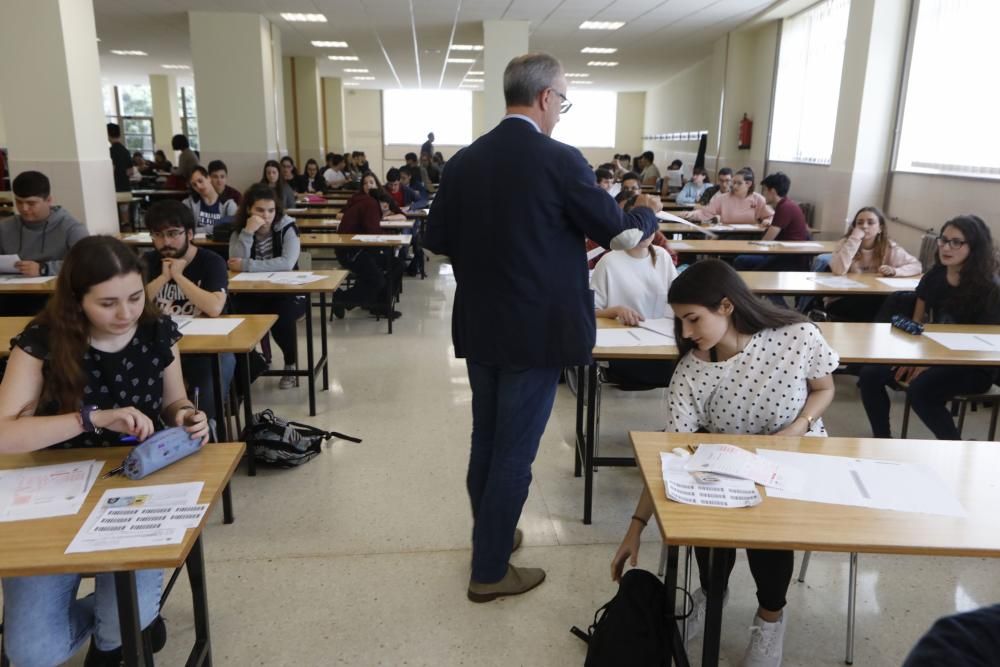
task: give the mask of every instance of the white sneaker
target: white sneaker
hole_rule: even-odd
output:
[[[298,386],[298,376],[286,375],[281,377],[279,384],[279,389],[289,389]],[[286,365],[284,371],[292,371],[296,370],[294,366]]]
[[[707,608],[707,596],[703,589],[699,588],[692,595],[694,606],[693,610],[687,621],[687,641],[690,641],[703,633]],[[729,594],[728,588],[724,593],[723,598],[723,609],[727,605]]]
[[[787,612],[783,612],[780,620],[773,623],[767,622],[756,615],[750,628],[751,635],[750,642],[743,657],[742,667],[780,667],[782,660],[783,642],[786,626]]]

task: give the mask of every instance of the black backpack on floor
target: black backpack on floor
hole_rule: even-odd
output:
[[[589,644],[584,667],[669,667],[671,659],[670,650],[671,625],[675,620],[674,614],[668,613],[664,584],[651,572],[640,569],[630,569],[622,577],[617,595],[595,612],[594,622],[585,633],[574,626],[571,631]]]
[[[253,445],[251,451],[255,452],[255,459],[261,463],[281,468],[297,467],[311,460],[322,452],[322,443],[334,437],[353,442],[360,443],[361,439],[336,432],[322,430],[305,424],[287,421],[275,415],[268,409],[254,415],[252,424],[245,428],[241,438],[249,445]]]

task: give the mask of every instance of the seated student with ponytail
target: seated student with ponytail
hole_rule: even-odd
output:
[[[990,230],[982,219],[974,215],[961,215],[945,223],[937,239],[938,248],[935,266],[923,276],[916,289],[916,302],[911,318],[918,322],[957,324],[1000,324],[1000,291],[996,253]],[[994,369],[987,367],[963,366],[899,367],[869,365],[862,368],[859,379],[862,401],[872,428],[873,438],[891,438],[890,403],[885,387],[904,387],[914,412],[939,440],[958,440],[959,434],[947,404],[957,395],[983,393],[991,387],[997,377]]]
[[[13,341],[6,372],[0,385],[0,453],[17,453],[49,448],[120,446],[126,436],[142,441],[163,427],[184,426],[192,437],[204,441],[210,433],[205,413],[197,410],[185,394],[178,343],[182,335],[169,317],[159,314],[146,298],[141,261],[127,244],[108,236],[92,236],[78,241],[66,256],[53,293],[44,310]],[[94,593],[77,600],[81,573],[3,578],[5,652],[15,666],[64,664],[90,639],[85,667],[118,666],[122,659],[115,585],[112,573],[97,574]],[[164,571],[158,569],[135,572],[140,623],[156,652],[166,643],[166,627],[158,612]]]
[[[921,262],[889,238],[884,215],[878,207],[869,206],[861,209],[856,213],[848,231],[838,245],[829,262],[830,271],[838,276],[853,273],[872,273],[887,277],[905,277],[919,275],[922,271]],[[828,298],[824,309],[834,321],[873,322],[885,300],[885,297],[859,295]]]
[[[802,315],[756,297],[730,265],[711,258],[691,265],[671,285],[668,301],[674,312],[676,339],[681,355],[669,385],[666,432],[800,436],[826,436],[822,416],[834,398],[832,372],[838,367],[838,356],[827,344],[816,326]],[[755,666],[780,665],[784,635],[787,624],[786,594],[793,573],[793,551],[747,549],[749,568],[756,584],[758,607],[751,628],[751,638],[742,664]],[[653,512],[652,500],[644,489],[625,536],[611,563],[611,578],[619,580],[626,561],[637,565],[641,533]],[[702,588],[693,594],[695,605],[690,621],[689,638],[702,632],[709,586],[708,548],[695,548]],[[727,579],[737,557],[734,549],[716,549],[715,554],[726,561]]]
[[[258,272],[292,271],[296,269],[300,253],[299,231],[293,219],[284,214],[284,208],[273,187],[264,183],[259,183],[250,187],[245,193],[234,223],[235,230],[230,237],[228,268],[233,271]],[[235,312],[251,314],[276,314],[279,318],[270,331],[283,355],[285,371],[294,370],[297,366],[297,321],[305,312],[307,305],[305,298],[301,296],[279,294],[253,294],[232,298]],[[298,385],[296,376],[286,375],[280,379],[279,389],[288,389]]]
[[[594,293],[595,316],[617,320],[629,326],[635,326],[648,319],[673,318],[673,313],[666,301],[671,284],[678,274],[668,250],[653,244],[655,234],[650,234],[631,250],[613,250],[606,253],[598,261],[591,277],[591,287]],[[666,386],[674,363],[668,361],[614,360],[608,364],[609,378],[615,382],[648,386]]]

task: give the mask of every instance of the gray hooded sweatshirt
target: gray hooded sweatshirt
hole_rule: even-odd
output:
[[[48,275],[56,275],[61,267],[63,259],[71,246],[89,234],[86,227],[60,206],[52,206],[48,219],[43,222],[25,223],[19,214],[0,221],[0,254],[16,254],[23,260],[35,261],[43,265],[43,274]]]
[[[270,253],[262,253],[258,251],[255,235],[243,229],[233,232],[230,239],[229,248],[230,258],[244,258],[244,272],[267,272],[295,270],[299,259],[300,251],[299,231],[293,218],[285,215],[281,219],[273,223],[270,237],[272,244]]]

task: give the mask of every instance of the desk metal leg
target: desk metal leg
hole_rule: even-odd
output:
[[[589,368],[587,382],[587,405],[586,424],[585,447],[583,461],[585,487],[584,514],[583,523],[587,525],[591,524],[593,491],[594,459],[594,441],[596,429],[596,402],[597,380],[597,363],[591,363]]]
[[[240,355],[238,366],[238,375],[243,397],[245,428],[249,428],[253,422],[253,412],[251,396],[250,367],[250,352]],[[255,447],[249,442],[247,443],[248,465],[248,476],[256,476],[256,468]]]
[[[323,391],[329,390],[329,379],[328,366],[329,362],[327,334],[326,305],[326,292],[320,292],[320,321],[321,335],[320,339],[321,347],[321,359],[323,380]]]
[[[144,642],[141,630],[135,575],[135,571],[122,571],[114,573],[114,577],[122,645],[122,658],[126,667],[152,667],[153,663],[151,647]]]
[[[585,380],[585,366],[576,366],[572,371],[576,376],[576,433],[574,453],[574,477],[580,477],[582,473],[582,456],[585,435],[584,428],[584,404]]]
[[[719,549],[711,548],[709,552],[710,590],[707,597],[702,660],[702,667],[716,667],[719,662],[723,596],[727,583],[726,579],[728,575],[726,561]]]
[[[306,302],[307,306],[305,318],[306,326],[307,370],[308,368],[307,383],[309,398],[309,416],[316,416],[316,394],[315,377],[314,354],[313,327],[313,315],[312,310],[311,295],[306,294]]]
[[[667,612],[670,616],[670,652],[674,662],[679,667],[689,667],[684,641],[673,617],[676,613],[677,582],[678,572],[678,546],[674,545],[665,546],[666,554],[666,568],[664,582]]]
[[[858,553],[853,551],[850,555],[849,577],[848,620],[846,643],[845,663],[849,666],[853,664],[856,611],[856,599],[858,560]]]
[[[388,322],[388,332],[391,336],[393,328],[393,319],[392,314],[393,310],[394,272],[394,256],[393,247],[390,246],[386,248],[386,265],[387,269],[386,290],[386,315]]]
[[[207,592],[202,537],[200,534],[198,539],[194,542],[186,560],[187,570],[192,593],[195,635],[195,644],[186,664],[190,667],[201,665],[211,667],[212,663]]]

